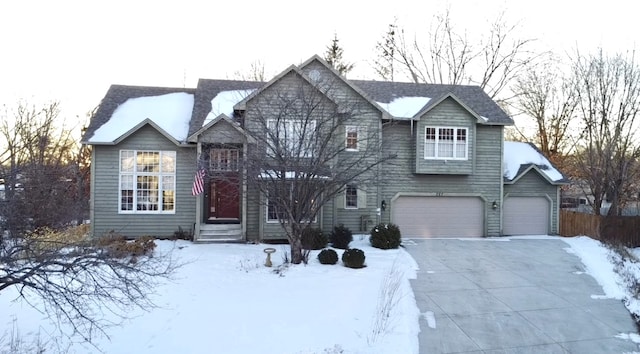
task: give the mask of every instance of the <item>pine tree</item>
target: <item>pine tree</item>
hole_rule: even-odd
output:
[[[334,37],[331,43],[331,45],[327,46],[327,50],[324,57],[325,61],[338,71],[341,75],[345,76],[353,69],[354,65],[353,63],[348,63],[343,60],[343,54],[344,50],[339,44],[339,40],[336,34],[334,32]]]
[[[379,41],[376,46],[376,49],[378,53],[377,58],[374,62],[374,69],[381,78],[386,81],[394,81],[394,66],[396,47],[396,33],[397,29],[396,20],[388,26],[388,30],[383,37],[382,41]]]

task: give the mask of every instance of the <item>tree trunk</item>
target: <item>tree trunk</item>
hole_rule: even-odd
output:
[[[298,264],[302,263],[303,258],[302,251],[302,245],[300,233],[293,235],[293,238],[290,244],[291,244],[291,262],[294,264]]]

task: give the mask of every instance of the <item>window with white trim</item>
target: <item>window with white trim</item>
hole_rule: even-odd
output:
[[[296,120],[288,119],[286,120],[267,120],[267,126],[271,133],[275,135],[275,141],[271,141],[267,149],[267,154],[271,156],[279,155],[297,157],[312,157],[314,152],[314,144],[316,129],[316,122],[313,120]]]
[[[425,127],[425,135],[424,158],[427,159],[467,159],[468,155],[468,128],[446,127]]]
[[[120,157],[119,180],[120,185],[119,192],[119,213],[175,213],[175,190],[176,168],[176,151],[170,151],[120,150]]]
[[[357,209],[358,207],[358,190],[356,185],[347,185],[345,189],[345,209]]]
[[[357,151],[359,150],[358,141],[358,127],[354,126],[346,126],[345,131],[346,129],[345,138],[345,149],[348,151]]]

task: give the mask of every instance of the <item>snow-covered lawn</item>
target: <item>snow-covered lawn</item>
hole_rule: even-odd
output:
[[[365,250],[367,268],[349,269],[340,265],[321,265],[316,258],[318,251],[312,251],[310,264],[284,267],[282,256],[288,250],[288,245],[276,245],[277,252],[272,255],[274,268],[264,268],[264,245],[230,244],[194,244],[183,241],[158,241],[157,253],[171,251],[178,260],[185,263],[178,271],[174,280],[158,288],[152,298],[159,307],[148,312],[131,313],[132,319],[108,330],[110,338],[96,338],[95,344],[105,353],[277,353],[324,354],[347,353],[418,353],[419,312],[408,280],[416,276],[416,263],[404,249],[385,251],[373,248],[359,236],[350,246]],[[65,351],[72,353],[99,352],[85,343],[76,343],[68,347],[51,321],[23,302],[15,302],[15,289],[2,291],[0,298],[0,353],[6,353],[12,333],[25,342],[24,347],[34,346],[33,341],[38,337],[48,352]],[[562,238],[568,244],[567,251],[581,257],[587,272],[602,285],[605,296],[624,300],[631,311],[640,315],[640,307],[624,283],[631,278],[640,279],[640,268],[635,262],[623,261],[599,242],[586,237]],[[615,264],[622,264],[626,275],[622,277],[614,271]],[[639,338],[637,334],[623,334],[636,342]]]
[[[266,245],[228,244],[194,244],[183,241],[158,241],[157,252],[172,252],[184,264],[179,270],[175,280],[158,288],[152,299],[160,307],[149,312],[132,313],[133,318],[119,326],[108,329],[110,339],[98,338],[95,345],[107,353],[376,353],[418,353],[418,310],[408,279],[416,276],[416,263],[404,249],[382,251],[371,247],[368,242],[357,236],[350,246],[365,250],[367,268],[351,269],[340,265],[321,265],[316,258],[319,251],[312,251],[309,264],[279,268],[289,245],[275,245],[277,252],[272,254],[273,268],[264,267]],[[16,296],[13,289],[0,295],[0,338],[4,337],[4,343],[0,342],[0,352],[6,351],[12,327],[19,329],[21,339],[30,344],[39,333],[40,340],[47,342],[45,348],[66,348],[50,320],[23,303],[10,301]],[[71,353],[98,352],[89,345],[77,343],[70,348]],[[391,311],[386,326],[383,319],[385,305]],[[398,289],[392,299],[383,295],[392,293],[394,285]],[[343,250],[337,250],[340,257]]]

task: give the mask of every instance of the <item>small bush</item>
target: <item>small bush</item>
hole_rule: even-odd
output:
[[[25,234],[28,241],[33,243],[32,249],[35,251],[42,252],[54,250],[58,250],[65,247],[78,245],[86,240],[89,230],[89,225],[80,225],[61,230],[58,230],[47,227],[41,227],[32,232]]]
[[[181,228],[183,227],[178,226],[178,230],[174,231],[174,233],[172,239],[187,240],[192,241],[193,237],[190,231],[191,230],[185,230]]]
[[[322,249],[326,247],[328,242],[327,236],[318,228],[305,228],[302,232],[301,240],[302,244],[302,248],[308,250],[317,250]]]
[[[339,225],[334,227],[330,235],[330,241],[334,248],[344,249],[348,249],[349,244],[353,239],[353,235],[351,230],[343,225]]]
[[[364,263],[365,259],[365,255],[364,251],[356,248],[346,249],[342,255],[342,261],[345,266],[351,268],[361,268],[365,267]]]
[[[372,246],[381,249],[391,249],[398,248],[401,243],[401,234],[399,229],[397,225],[391,223],[387,224],[381,223],[375,226],[374,226],[371,232],[370,242]]]
[[[318,260],[319,260],[321,264],[328,264],[332,265],[337,263],[338,261],[338,256],[336,251],[332,249],[323,249],[318,255]]]

